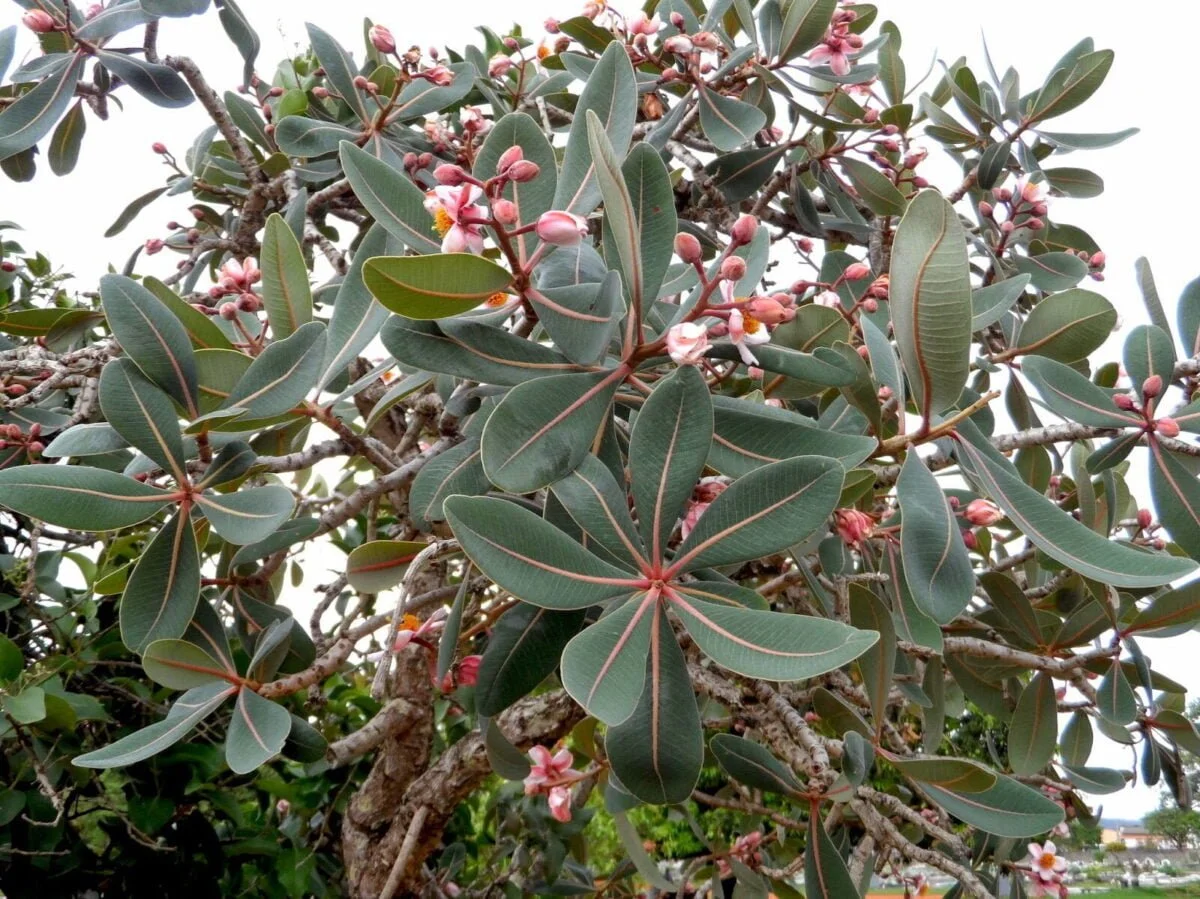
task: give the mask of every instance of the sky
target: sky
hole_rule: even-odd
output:
[[[1066,0],[879,0],[880,20],[891,19],[900,27],[910,86],[934,58],[951,62],[964,54],[979,78],[986,77],[982,37],[999,69],[1016,66],[1026,91],[1041,83],[1053,63],[1082,36],[1094,37],[1097,48],[1114,48],[1117,59],[1103,88],[1089,103],[1052,123],[1059,131],[1114,131],[1136,125],[1142,133],[1115,148],[1068,155],[1061,164],[1089,168],[1104,177],[1107,189],[1098,199],[1055,201],[1049,217],[1086,228],[1107,253],[1107,281],[1095,287],[1115,304],[1126,328],[1146,321],[1133,273],[1135,258],[1149,256],[1169,318],[1182,287],[1200,273],[1193,211],[1200,197],[1190,158],[1198,139],[1185,86],[1194,82],[1194,60],[1188,52],[1172,52],[1168,29],[1182,26],[1194,9],[1193,0],[1164,0],[1153,5],[1153,23],[1125,3]],[[160,199],[116,238],[104,239],[103,233],[128,201],[163,183],[166,173],[150,146],[160,140],[180,155],[208,122],[198,104],[179,110],[163,110],[128,95],[105,123],[90,117],[80,161],[73,174],[57,179],[43,162],[34,181],[17,185],[0,177],[0,217],[23,224],[20,241],[81,278],[74,286],[84,290],[111,264],[119,270],[136,246],[151,237],[165,237],[167,220],[187,220],[187,196]],[[360,57],[363,17],[390,26],[400,46],[459,47],[478,38],[478,24],[503,33],[515,21],[536,38],[547,15],[566,19],[577,12],[583,0],[460,0],[426,3],[373,0],[239,0],[262,40],[261,68],[305,46],[304,22],[317,22]],[[211,12],[199,18],[162,21],[159,51],[192,56],[212,78],[219,93],[236,87],[241,61]],[[1147,641],[1142,646],[1160,669],[1200,694],[1200,668],[1189,655],[1200,648],[1200,636],[1193,632],[1173,640]],[[1139,788],[1103,798],[1106,816],[1135,818],[1158,805],[1158,789]],[[1089,764],[1134,768],[1129,752],[1100,738]],[[165,253],[142,261],[141,273],[169,275],[176,258]],[[20,8],[11,3],[0,9],[0,28],[19,20]],[[33,46],[30,34],[21,34],[17,60]],[[305,584],[321,582],[322,571],[311,573]]]

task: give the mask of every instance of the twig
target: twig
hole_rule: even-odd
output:
[[[427,806],[422,805],[416,810],[410,823],[403,842],[383,890],[380,895],[380,899],[392,899],[399,887],[409,858],[412,854],[419,835],[429,811]]]

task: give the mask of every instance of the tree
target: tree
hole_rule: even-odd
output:
[[[1164,838],[1180,850],[1185,850],[1193,846],[1200,833],[1200,813],[1173,807],[1163,807],[1146,815],[1142,822],[1149,833]]]
[[[533,42],[519,30],[429,58],[367,21],[363,46],[346,48],[313,24],[310,49],[272,69],[260,68],[254,27],[234,0],[123,0],[83,12],[58,0],[21,0],[23,28],[0,29],[0,78],[32,31],[39,46],[0,89],[0,169],[16,180],[72,170],[87,121],[129,104],[201,105],[213,124],[194,139],[154,145],[166,171],[163,189],[133,201],[109,231],[120,234],[150,203],[187,205],[191,220],[149,240],[96,285],[66,282],[47,258],[7,238],[0,246],[2,592],[0,651],[6,791],[0,794],[0,884],[7,894],[370,896],[662,891],[722,877],[755,892],[805,890],[810,899],[860,895],[871,873],[924,862],[957,879],[960,896],[992,897],[1007,877],[1033,874],[1024,846],[1088,811],[1078,792],[1115,792],[1136,775],[1189,799],[1179,753],[1200,745],[1178,684],[1149,664],[1141,642],[1184,633],[1200,619],[1197,459],[1200,283],[1185,288],[1172,324],[1144,260],[1138,264],[1149,323],[1128,329],[1121,367],[1102,353],[1118,313],[1099,291],[1106,255],[1084,229],[1056,217],[1053,199],[1098,193],[1099,176],[1058,159],[1134,133],[1077,134],[1054,122],[1100,89],[1114,56],[1081,40],[1026,94],[1014,69],[982,77],[960,61],[925,85],[907,77],[898,30],[872,7],[817,0],[662,1],[626,18],[600,2]],[[204,73],[177,46],[159,51],[159,19],[216,14],[246,62],[242,73]],[[1139,774],[1087,765],[1096,734],[1141,747]],[[657,806],[691,825],[643,843]],[[931,185],[931,149],[958,168],[953,180]],[[588,854],[591,823],[623,850]],[[150,275],[161,252],[178,258],[169,277]]]

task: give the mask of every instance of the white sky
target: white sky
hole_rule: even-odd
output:
[[[1195,60],[1181,43],[1173,50],[1169,32],[1195,21],[1193,0],[1164,0],[1141,12],[1124,3],[1065,0],[880,0],[881,19],[892,18],[900,27],[911,86],[936,52],[948,62],[965,54],[980,80],[986,77],[980,33],[986,33],[993,60],[1001,71],[1011,63],[1022,75],[1023,92],[1040,83],[1055,60],[1084,35],[1116,51],[1116,62],[1103,89],[1090,103],[1053,122],[1052,131],[1114,131],[1137,125],[1142,133],[1113,149],[1071,154],[1063,164],[1093,169],[1106,180],[1106,192],[1096,200],[1056,200],[1050,217],[1085,227],[1108,254],[1107,281],[1095,286],[1117,306],[1126,327],[1146,320],[1133,276],[1134,259],[1150,256],[1163,300],[1173,321],[1175,299],[1184,285],[1200,272],[1193,213],[1200,196],[1190,159],[1200,135],[1187,112]],[[18,237],[29,250],[40,249],[60,266],[88,279],[75,285],[86,289],[111,264],[119,269],[136,245],[153,236],[165,237],[167,220],[187,221],[188,197],[160,198],[116,239],[101,236],[127,201],[163,183],[164,173],[149,146],[162,140],[180,156],[207,121],[198,103],[181,110],[161,110],[122,90],[125,111],[112,104],[108,123],[90,118],[79,165],[69,177],[55,178],[43,160],[34,182],[17,185],[0,177],[0,219],[13,219],[26,228]],[[546,16],[570,17],[583,0],[461,0],[432,4],[375,0],[240,0],[263,42],[258,64],[265,76],[276,61],[305,44],[304,22],[311,20],[328,30],[360,59],[363,17],[389,25],[400,45],[459,47],[478,38],[475,25],[486,24],[501,34],[516,20],[535,39]],[[200,18],[162,21],[160,51],[191,55],[214,80],[219,93],[235,87],[242,64],[212,12]],[[1170,641],[1145,641],[1143,647],[1164,673],[1200,692],[1200,668],[1189,655],[1200,648],[1200,638],[1193,632]],[[1103,798],[1107,816],[1136,818],[1157,805],[1157,791],[1140,788]],[[1134,767],[1128,751],[1099,739],[1090,764]],[[166,252],[142,262],[141,272],[166,276],[178,257]],[[0,16],[0,28],[19,19],[20,8],[7,4]],[[17,59],[34,43],[23,33]],[[324,574],[310,571],[303,593]]]

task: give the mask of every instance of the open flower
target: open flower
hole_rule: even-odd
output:
[[[695,322],[682,322],[671,327],[666,334],[666,346],[670,357],[677,365],[699,364],[710,348],[706,326]]]
[[[526,795],[532,795],[543,791],[572,773],[573,755],[569,749],[564,748],[553,754],[545,747],[538,745],[530,748],[529,755],[533,762],[530,772],[524,779],[524,788]]]
[[[743,362],[751,366],[757,366],[759,362],[748,347],[769,343],[770,335],[766,326],[756,318],[737,309],[733,309],[730,313],[729,322],[729,334]]]
[[[1048,839],[1044,844],[1030,843],[1028,849],[1032,862],[1032,866],[1035,880],[1044,883],[1060,883],[1062,873],[1066,871],[1067,865],[1065,858],[1057,855],[1055,844]]]
[[[563,786],[558,786],[551,789],[548,798],[548,803],[551,814],[556,820],[562,823],[568,823],[571,819],[571,793],[569,787]]]
[[[445,607],[439,607],[423,622],[411,614],[407,614],[403,617],[401,628],[397,631],[396,640],[392,648],[393,652],[399,652],[415,639],[427,637],[439,632],[444,628],[448,612]]]
[[[646,12],[638,11],[629,17],[627,21],[627,30],[630,35],[643,35],[651,37],[657,34],[663,28],[663,22],[657,14],[652,17],[647,16]]]
[[[843,76],[849,73],[851,69],[851,63],[847,51],[851,49],[842,37],[831,33],[826,39],[809,53],[807,58],[812,65],[828,64],[832,72],[836,75]]]
[[[859,510],[851,508],[842,508],[835,511],[834,515],[836,532],[848,546],[855,546],[871,536],[874,526],[874,520],[867,514]]]
[[[484,209],[475,205],[483,193],[482,188],[472,184],[463,184],[459,186],[438,186],[426,194],[425,207],[434,218],[434,230],[443,238],[442,251],[446,253],[470,252],[480,254],[483,248],[483,233],[480,224],[469,221],[469,217],[482,213]]]
[[[1046,203],[1048,196],[1045,182],[1033,182],[1029,175],[1022,175],[1017,178],[1013,193],[1014,198],[1019,198],[1029,204]]]

